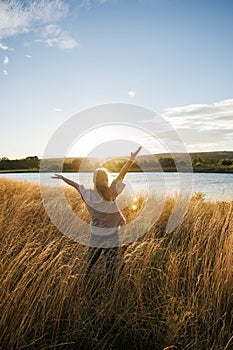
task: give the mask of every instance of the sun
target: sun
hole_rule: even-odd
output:
[[[143,146],[143,140],[145,137],[145,131],[135,127],[126,125],[113,124],[111,125],[105,125],[89,130],[73,143],[66,155],[66,157],[94,157],[103,158],[119,156],[125,156],[129,154],[135,148],[135,144],[137,145],[139,144]]]

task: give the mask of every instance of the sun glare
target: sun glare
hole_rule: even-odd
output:
[[[147,146],[146,141],[150,135],[144,130],[132,126],[126,125],[122,125],[114,124],[112,125],[104,125],[88,131],[73,143],[66,155],[66,157],[76,157],[80,156],[85,157],[95,157],[102,158],[120,156],[124,156],[128,154],[132,151],[132,146],[135,147],[135,143],[144,146],[144,153]]]

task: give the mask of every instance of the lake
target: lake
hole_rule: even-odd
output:
[[[164,173],[155,172],[153,173],[128,173],[125,178],[126,188],[131,191],[135,192],[143,190],[144,191],[154,191],[157,193],[163,193],[170,194],[187,192],[192,193],[201,192],[205,193],[205,199],[213,201],[233,201],[233,174],[226,174],[192,173]],[[58,186],[61,184],[61,180],[51,179],[52,173],[4,173],[0,174],[0,179],[5,177],[11,179],[31,182],[34,183],[42,183],[43,185]],[[92,186],[92,173],[66,173],[63,175],[87,186]],[[117,174],[110,174],[112,180]]]

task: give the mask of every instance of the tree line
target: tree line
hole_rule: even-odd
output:
[[[40,159],[36,156],[30,156],[25,158],[19,159],[14,159],[12,160],[5,157],[0,158],[0,170],[38,170],[40,165]]]
[[[108,160],[103,164],[98,158],[82,158],[84,157],[61,159],[44,159],[42,164],[40,159],[36,156],[30,156],[25,158],[12,160],[5,157],[0,158],[0,171],[37,171],[41,170],[47,172],[55,172],[61,170],[65,172],[76,172],[81,171],[92,172],[97,168],[103,166],[107,168],[111,172],[118,172],[126,162],[126,159],[122,158],[117,158]],[[176,171],[176,164],[173,158],[169,157],[157,157],[158,158],[142,156],[132,165],[131,171],[135,172],[142,171]],[[198,156],[192,157],[192,165],[195,171],[215,171],[228,170],[233,172],[233,158],[226,157],[218,159],[214,162],[205,160],[202,157]],[[177,162],[178,167],[184,171],[189,169],[185,161],[181,160]],[[44,167],[40,169],[40,164]]]

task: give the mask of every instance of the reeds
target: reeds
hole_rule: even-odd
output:
[[[105,288],[105,273],[103,256],[98,261],[89,280],[84,282],[84,276],[87,247],[77,243],[62,235],[50,220],[43,206],[38,185],[1,179],[0,184],[0,240],[1,244],[0,277],[0,349],[8,350],[35,349],[156,349],[229,350],[233,348],[233,256],[232,252],[233,234],[233,202],[206,203],[201,196],[193,198],[183,221],[172,234],[167,235],[164,228],[174,204],[174,198],[168,198],[159,219],[147,233],[137,241],[120,248],[116,282],[112,291]],[[88,221],[88,217],[85,207],[78,194],[73,189],[66,189],[66,195],[74,211]],[[135,210],[131,210],[130,206],[123,211],[129,222],[140,210],[140,206]]]

